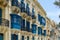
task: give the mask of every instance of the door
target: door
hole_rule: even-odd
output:
[[[18,40],[18,35],[14,34],[11,34],[11,40]]]
[[[22,40],[24,40],[24,36],[22,36]]]
[[[27,40],[29,40],[29,36],[27,36]]]
[[[0,33],[0,40],[3,40],[3,35],[4,34]]]

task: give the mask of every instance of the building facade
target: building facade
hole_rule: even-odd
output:
[[[51,40],[49,38],[51,37],[49,36],[48,35],[49,30],[48,32],[47,29],[49,26],[47,25],[51,23],[47,22],[47,17],[45,12],[41,6],[37,1],[38,0],[0,0],[0,40]],[[47,26],[48,26],[48,27],[47,28]]]

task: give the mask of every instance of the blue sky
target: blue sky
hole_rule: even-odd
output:
[[[60,14],[60,8],[53,4],[55,0],[38,0],[38,1],[46,12],[48,17],[53,20],[56,22],[54,23],[56,23],[60,22],[59,16]]]

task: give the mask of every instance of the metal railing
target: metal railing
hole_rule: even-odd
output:
[[[0,24],[1,26],[5,26],[9,27],[9,21],[7,19],[1,18],[0,19]]]

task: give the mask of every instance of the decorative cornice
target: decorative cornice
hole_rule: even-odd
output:
[[[40,4],[37,0],[35,0],[34,3],[43,11],[46,16],[47,14],[46,13]]]

